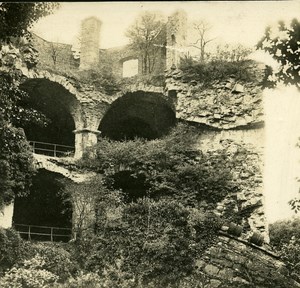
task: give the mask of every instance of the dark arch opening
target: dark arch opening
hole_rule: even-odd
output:
[[[104,116],[100,124],[99,129],[102,133],[102,136],[107,137],[111,139],[120,141],[125,140],[131,140],[137,137],[149,140],[159,138],[168,133],[170,129],[176,124],[176,117],[174,112],[168,102],[163,98],[161,94],[152,92],[136,91],[138,92],[128,93],[118,99],[113,103]]]
[[[73,118],[70,112],[70,108],[75,104],[76,100],[74,96],[61,85],[46,79],[29,79],[20,86],[22,90],[28,93],[29,97],[24,100],[21,104],[23,107],[36,109],[38,111],[43,113],[49,120],[49,124],[45,127],[35,124],[26,124],[22,127],[24,130],[28,140],[59,144],[70,146],[74,146],[75,140],[75,136],[73,132],[75,130],[75,126]]]
[[[122,193],[124,197],[124,201],[127,203],[134,202],[139,198],[141,198],[147,196],[147,192],[150,187],[145,181],[146,179],[144,175],[132,176],[130,171],[124,170],[126,171],[121,171],[113,175],[113,185],[112,185],[114,189],[122,189]]]
[[[51,172],[41,168],[34,177],[33,177],[29,195],[24,197],[16,197],[14,203],[14,207],[13,222],[17,230],[28,231],[28,226],[18,226],[17,224],[44,226],[57,227],[72,228],[72,207],[70,202],[66,201],[66,197],[61,192],[65,185],[62,181],[65,177],[57,173]],[[48,235],[35,235],[33,234],[31,238],[38,240],[50,240]],[[30,232],[45,233],[45,234],[50,233],[50,229],[36,228]],[[55,236],[57,240],[65,241],[66,240],[70,240],[70,237],[62,236]],[[70,235],[70,230],[60,230],[54,234],[63,234]],[[27,238],[29,234],[24,234],[25,238]]]

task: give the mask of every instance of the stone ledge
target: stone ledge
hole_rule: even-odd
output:
[[[98,130],[94,130],[87,128],[81,128],[83,129],[73,130],[74,135],[75,134],[84,133],[92,133],[98,135],[102,134],[100,133],[102,132]]]
[[[275,253],[274,253],[270,251],[265,248],[258,246],[246,240],[238,238],[238,237],[231,235],[223,231],[218,231],[219,235],[232,239],[233,239],[239,242],[251,247],[259,250],[270,256],[275,258],[278,259],[281,257]]]

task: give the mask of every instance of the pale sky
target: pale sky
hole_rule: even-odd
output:
[[[132,24],[139,13],[148,10],[161,12],[167,17],[178,9],[182,9],[186,11],[190,23],[198,19],[205,19],[212,24],[211,37],[217,37],[218,42],[238,43],[250,46],[256,45],[264,33],[265,28],[269,25],[274,26],[280,20],[289,21],[294,18],[300,18],[300,1],[236,1],[204,2],[180,1],[162,2],[69,2],[61,3],[61,8],[53,14],[40,20],[35,26],[33,31],[46,40],[72,44],[79,33],[81,20],[87,17],[94,16],[98,17],[102,22],[100,42],[100,48],[108,48],[127,44],[128,40],[124,34],[127,28]],[[296,196],[300,185],[295,180],[300,174],[300,149],[295,149],[296,138],[300,135],[300,115],[298,111],[300,104],[300,95],[298,91],[292,88],[282,88],[274,92],[265,91],[266,133],[266,145],[268,149],[266,153],[265,178],[266,213],[270,222],[293,215],[287,203],[292,197]],[[266,59],[264,54],[260,60]]]
[[[105,48],[119,46],[129,43],[124,34],[126,30],[134,21],[140,12],[147,10],[162,12],[167,17],[178,9],[182,9],[186,11],[190,23],[198,19],[204,19],[211,23],[213,28],[210,32],[212,36],[221,41],[240,43],[252,46],[256,44],[263,34],[266,26],[274,24],[279,20],[289,20],[300,15],[300,1],[222,1],[218,2],[212,1],[173,1],[139,2],[62,2],[60,9],[56,11],[53,15],[43,18],[35,25],[34,30],[38,35],[48,40],[71,44],[80,30],[80,23],[82,19],[91,16],[97,16],[102,22],[101,33],[100,48]]]

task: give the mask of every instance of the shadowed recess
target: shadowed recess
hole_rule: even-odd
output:
[[[150,187],[145,181],[146,180],[145,176],[141,175],[137,176],[133,176],[131,175],[131,171],[120,171],[113,176],[114,183],[113,184],[113,188],[116,189],[122,189],[122,193],[124,197],[125,202],[130,203],[130,202],[134,202],[139,198],[141,198],[147,196],[147,192]]]
[[[23,107],[27,107],[35,109],[44,114],[49,120],[48,126],[44,127],[36,124],[24,125],[23,127],[28,140],[74,146],[75,138],[74,133],[71,131],[75,130],[75,126],[73,118],[70,112],[72,108],[76,104],[76,100],[74,96],[60,84],[44,79],[30,79],[21,85],[21,88],[29,94],[29,96],[22,104]]]
[[[99,129],[102,133],[102,136],[107,137],[113,140],[131,140],[137,137],[144,138],[149,140],[158,138],[166,134],[176,123],[176,117],[174,112],[168,102],[164,99],[162,95],[158,93],[138,91],[132,93],[128,93],[114,102],[104,116],[100,124]]]
[[[67,227],[71,227],[72,211],[71,205],[67,202],[60,192],[65,185],[60,181],[66,177],[64,177],[58,173],[50,172],[44,169],[40,169],[34,177],[33,177],[29,195],[25,197],[16,197],[14,204],[14,209],[13,222],[16,224],[21,224],[45,226]]]

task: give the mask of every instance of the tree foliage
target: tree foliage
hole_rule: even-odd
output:
[[[146,198],[123,206],[122,201],[112,209],[101,214],[97,234],[89,240],[85,239],[79,242],[79,256],[86,270],[100,273],[102,279],[110,279],[111,287],[174,287],[185,277],[193,273],[195,266],[195,256],[200,254],[211,245],[216,238],[220,223],[215,215],[202,213],[184,206],[176,201],[162,200],[156,201]],[[102,198],[101,203],[109,205],[110,200]],[[132,285],[125,286],[125,282]]]
[[[26,61],[21,53],[22,49],[17,49],[15,44],[20,42],[17,38],[23,36],[29,37],[28,28],[41,17],[45,16],[51,13],[58,5],[54,3],[10,3],[6,2],[0,4],[0,52],[1,56],[0,61],[1,66],[0,77],[0,90],[1,94],[0,103],[0,176],[1,180],[0,193],[0,206],[11,201],[16,194],[21,195],[27,192],[30,183],[30,179],[33,173],[32,158],[29,145],[23,132],[17,128],[24,124],[33,121],[40,124],[45,124],[45,117],[33,109],[25,109],[20,106],[21,100],[25,98],[27,94],[19,89],[19,85],[22,75],[19,69],[19,65],[22,61]]]
[[[132,48],[137,50],[142,59],[142,70],[143,74],[149,74],[153,72],[155,67],[156,61],[156,56],[158,51],[165,45],[165,41],[166,25],[161,15],[158,14],[158,13],[146,11],[138,17],[132,25],[127,29],[126,35],[130,40]]]
[[[293,19],[289,25],[279,20],[277,27],[273,28],[269,27],[266,28],[264,35],[257,45],[257,48],[265,51],[271,55],[275,60],[279,62],[280,66],[278,71],[273,71],[273,73],[269,75],[269,80],[274,86],[277,82],[281,82],[285,84],[290,84],[295,85],[300,89],[300,66],[299,62],[300,52],[300,24],[297,19]]]
[[[276,222],[270,225],[270,245],[275,248],[280,255],[282,260],[286,263],[288,269],[291,276],[295,277],[299,282],[300,268],[300,218],[295,218],[291,220],[285,220]]]
[[[161,139],[149,141],[138,139],[132,141],[116,142],[103,138],[98,140],[96,156],[96,159],[83,159],[82,164],[96,171],[105,175],[104,180],[108,188],[123,189],[125,197],[130,201],[140,197],[148,196],[152,198],[169,197],[187,205],[195,206],[198,202],[205,201],[214,205],[235,189],[233,184],[229,166],[225,163],[227,159],[225,153],[221,151],[214,153],[202,153],[193,147],[197,138],[193,128],[185,125],[178,125],[170,134]]]
[[[54,9],[58,8],[60,4],[53,2],[54,3],[48,2],[16,3],[4,2],[0,4],[0,39],[3,41],[8,41],[12,37],[29,36],[28,29],[38,20],[42,17],[44,17],[52,13]]]

